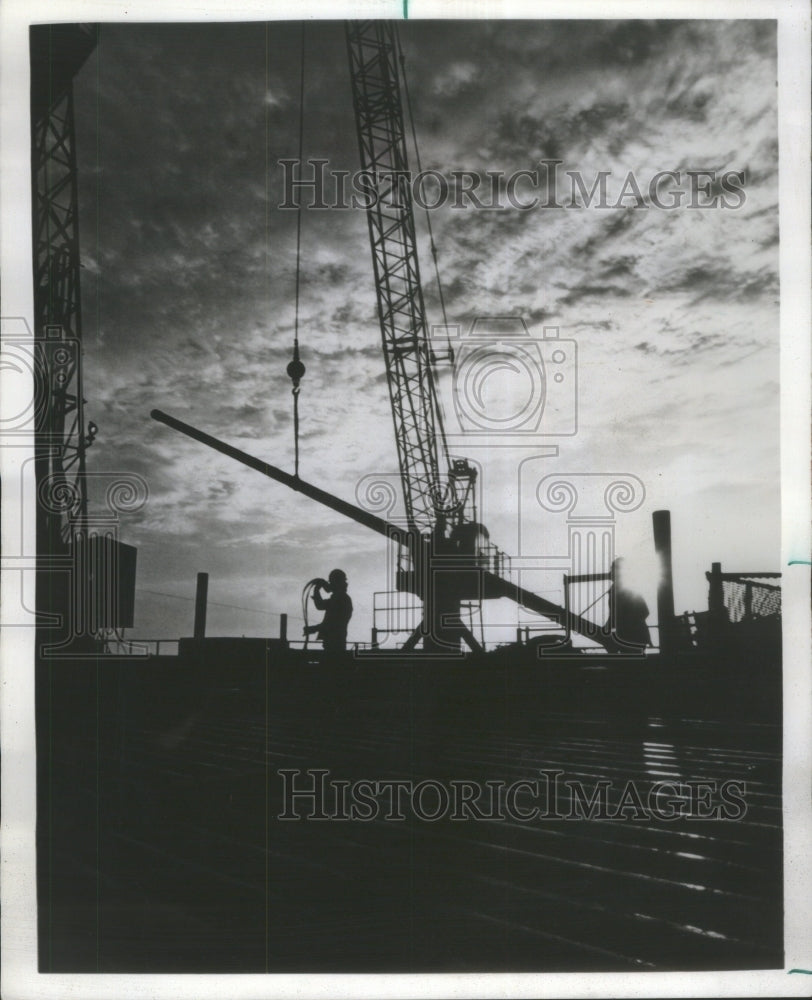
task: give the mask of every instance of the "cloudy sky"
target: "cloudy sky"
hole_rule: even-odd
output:
[[[643,188],[657,171],[694,169],[745,171],[745,201],[738,209],[635,208],[630,198],[619,207],[490,211],[446,206],[432,213],[449,321],[467,330],[475,317],[522,316],[535,337],[548,325],[578,344],[579,427],[576,436],[539,438],[522,449],[460,447],[483,467],[483,512],[494,541],[510,552],[549,554],[562,525],[534,500],[537,480],[551,473],[625,473],[639,477],[647,493],[641,508],[617,519],[617,549],[650,569],[652,510],[672,510],[677,610],[706,607],[704,572],[716,560],[732,571],[779,569],[778,334],[778,252],[775,28],[773,22],[538,22],[407,22],[400,29],[424,169],[517,172],[552,157],[590,182],[602,170],[615,197],[630,170]],[[100,426],[88,468],[138,472],[150,483],[150,503],[123,525],[123,538],[139,547],[138,636],[177,636],[191,632],[195,572],[210,572],[211,634],[268,634],[281,610],[297,616],[302,584],[338,565],[347,569],[356,610],[350,638],[368,639],[372,591],[390,588],[383,540],[148,419],[156,406],[287,470],[293,466],[291,385],[285,374],[293,332],[296,213],[282,210],[282,158],[297,156],[300,27],[296,24],[102,25],[99,44],[76,80],[87,416]],[[363,476],[397,471],[364,213],[337,209],[303,213],[300,336],[307,371],[301,393],[301,477],[352,501]],[[306,28],[304,153],[343,171],[359,168],[342,24],[322,21]],[[422,263],[429,321],[440,322],[436,289],[425,252]],[[450,368],[439,377],[450,429],[455,430]],[[558,444],[558,455],[528,462],[542,444]]]

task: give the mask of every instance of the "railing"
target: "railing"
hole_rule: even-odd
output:
[[[712,621],[734,624],[781,616],[781,573],[767,572],[733,573],[722,573],[721,563],[714,563],[710,572],[705,573],[709,586],[708,608]]]
[[[564,575],[563,580],[565,599],[566,623],[566,639],[571,640],[570,614],[573,610],[572,605],[571,590],[573,586],[587,586],[587,598],[591,602],[584,608],[578,610],[578,616],[595,627],[591,635],[587,633],[586,637],[599,641],[597,637],[605,632],[605,622],[610,618],[609,596],[613,578],[611,573],[594,573],[596,574]],[[585,616],[600,602],[605,605],[605,613],[601,614],[602,621],[593,622]]]
[[[304,639],[297,639],[288,642],[288,648],[300,651],[305,651],[321,655],[323,651],[320,641],[311,639],[306,645]],[[347,652],[356,652],[365,650],[378,648],[378,644],[374,641],[347,640]]]
[[[422,618],[422,602],[415,600],[409,600],[401,591],[376,591],[373,595],[373,631],[375,636],[386,635],[396,635],[406,633],[412,633],[419,625]]]
[[[117,635],[105,637],[105,652],[116,655],[131,657],[146,657],[150,655],[178,656],[179,639],[172,639],[162,638],[158,639],[150,638],[126,639]]]
[[[509,579],[512,572],[511,557],[493,543],[489,542],[487,544],[478,546],[476,554],[477,568],[486,570],[498,576]]]

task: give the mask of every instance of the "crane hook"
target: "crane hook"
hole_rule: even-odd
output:
[[[294,474],[298,479],[299,469],[299,425],[298,400],[300,389],[300,382],[305,373],[305,365],[300,361],[298,336],[294,340],[294,351],[292,360],[288,363],[286,371],[292,382],[292,392],[294,404]]]
[[[295,393],[299,391],[300,382],[306,371],[304,364],[300,361],[298,339],[294,341],[294,352],[292,360],[288,364],[286,370],[287,374],[292,381],[293,385],[292,391]]]

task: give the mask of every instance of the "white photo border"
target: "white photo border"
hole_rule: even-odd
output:
[[[263,20],[303,18],[387,17],[432,18],[518,18],[549,19],[624,18],[777,19],[778,43],[782,509],[782,560],[784,608],[784,817],[785,969],[687,973],[447,974],[415,975],[168,975],[40,974],[37,969],[33,627],[6,628],[0,638],[2,769],[2,885],[3,992],[6,998],[149,998],[370,997],[569,997],[808,996],[812,985],[812,686],[810,626],[810,287],[810,7],[799,0],[718,0],[713,6],[698,0],[664,0],[656,4],[639,0],[363,0],[359,2],[245,2],[177,0],[5,0],[0,8],[2,184],[0,188],[2,316],[32,318],[28,30],[33,23]],[[32,475],[32,450],[5,448],[0,455],[3,486],[2,532],[4,541],[19,534],[19,512],[14,506],[23,475]],[[0,583],[2,604],[13,624],[26,625],[21,573],[5,572]],[[4,384],[2,413],[19,412],[24,401]]]

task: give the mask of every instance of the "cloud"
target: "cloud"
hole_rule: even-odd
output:
[[[723,498],[727,481],[739,484],[741,509],[777,519],[778,492],[753,482],[754,454],[761,469],[773,469],[777,452],[777,168],[774,31],[771,22],[724,21],[546,22],[404,22],[400,27],[423,166],[476,171],[486,187],[488,170],[516,171],[553,155],[588,179],[605,169],[614,193],[631,170],[644,181],[659,170],[744,170],[746,202],[736,211],[581,208],[499,212],[445,207],[431,214],[449,321],[466,333],[477,316],[522,315],[536,336],[547,323],[579,341],[580,434],[562,443],[550,470],[623,463],[651,486],[652,500],[696,514],[696,494]],[[149,508],[123,529],[140,547],[139,572],[146,581],[192,581],[201,561],[246,605],[261,580],[266,605],[282,610],[299,599],[295,583],[351,558],[360,623],[369,624],[369,594],[386,586],[381,540],[149,419],[155,405],[285,469],[293,469],[292,396],[286,372],[294,334],[297,212],[282,210],[284,174],[277,161],[298,151],[300,24],[107,25],[76,86],[87,413],[101,428],[87,461],[94,468],[137,470],[151,483]],[[348,500],[365,474],[397,472],[397,458],[380,336],[366,217],[362,211],[304,211],[299,269],[299,337],[306,370],[299,399],[302,476]],[[304,156],[329,158],[329,169],[354,170],[359,163],[342,25],[321,21],[305,29]],[[515,513],[493,499],[515,471],[497,448],[483,455],[483,502],[492,514],[495,541],[515,533]],[[428,322],[440,322],[440,313],[422,213],[416,219]],[[726,559],[736,535],[721,509],[712,514]],[[439,381],[450,392],[448,365]]]
[[[773,271],[748,271],[735,267],[732,261],[728,260],[723,263],[714,260],[704,259],[669,275],[663,275],[658,287],[666,292],[673,291],[690,293],[692,306],[707,300],[726,300],[735,299],[742,302],[776,296],[778,291],[778,275]]]

